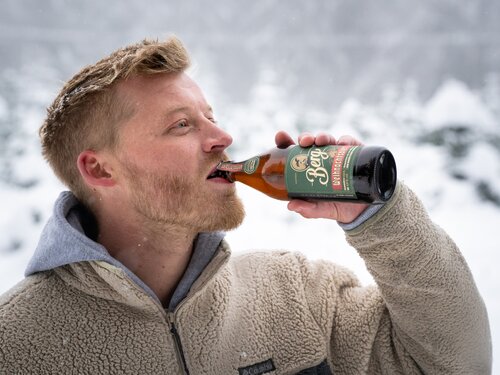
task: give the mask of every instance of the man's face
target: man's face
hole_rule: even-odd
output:
[[[207,179],[220,160],[227,159],[224,151],[232,142],[232,138],[216,125],[212,111],[198,86],[185,73],[180,74],[161,74],[145,77],[134,77],[122,83],[118,88],[135,110],[135,114],[119,129],[119,145],[115,154],[119,164],[118,184],[120,192],[126,201],[139,216],[153,223],[179,226],[197,231],[231,230],[242,222],[244,215],[243,206],[236,194],[234,185],[221,178]]]

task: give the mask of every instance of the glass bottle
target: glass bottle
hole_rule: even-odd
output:
[[[395,189],[397,177],[396,164],[393,156],[390,151],[383,147],[375,146],[360,146],[342,145],[314,146],[305,148],[295,145],[285,148],[275,148],[265,153],[251,158],[242,162],[234,162],[230,161],[222,162],[217,166],[217,173],[232,182],[237,181],[256,189],[273,198],[283,200],[295,199],[345,201],[375,204],[386,202],[392,195]]]

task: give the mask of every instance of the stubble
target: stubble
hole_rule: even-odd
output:
[[[206,189],[208,186],[198,187],[196,180],[183,175],[164,175],[160,176],[151,172],[147,172],[132,163],[128,162],[123,164],[126,169],[130,186],[130,199],[137,212],[146,219],[158,225],[176,226],[193,230],[197,232],[228,231],[237,228],[243,221],[245,214],[243,205],[233,188],[223,192]],[[199,181],[207,182],[200,177]]]

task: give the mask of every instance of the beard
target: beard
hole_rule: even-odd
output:
[[[193,178],[182,175],[160,175],[147,171],[129,162],[125,162],[124,164],[130,188],[130,200],[136,211],[145,218],[155,224],[188,228],[197,232],[228,231],[237,228],[243,221],[245,214],[243,204],[233,189],[228,189],[224,192],[209,190],[199,186],[199,182]],[[202,181],[207,176],[203,176]]]

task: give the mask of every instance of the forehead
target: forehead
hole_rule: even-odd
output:
[[[195,102],[206,102],[201,89],[187,74],[183,73],[163,73],[144,76],[139,76],[131,77],[119,83],[118,90],[128,99],[131,104],[136,103],[142,106],[146,103],[154,104],[160,102],[166,103],[166,99],[173,106],[187,100]]]

